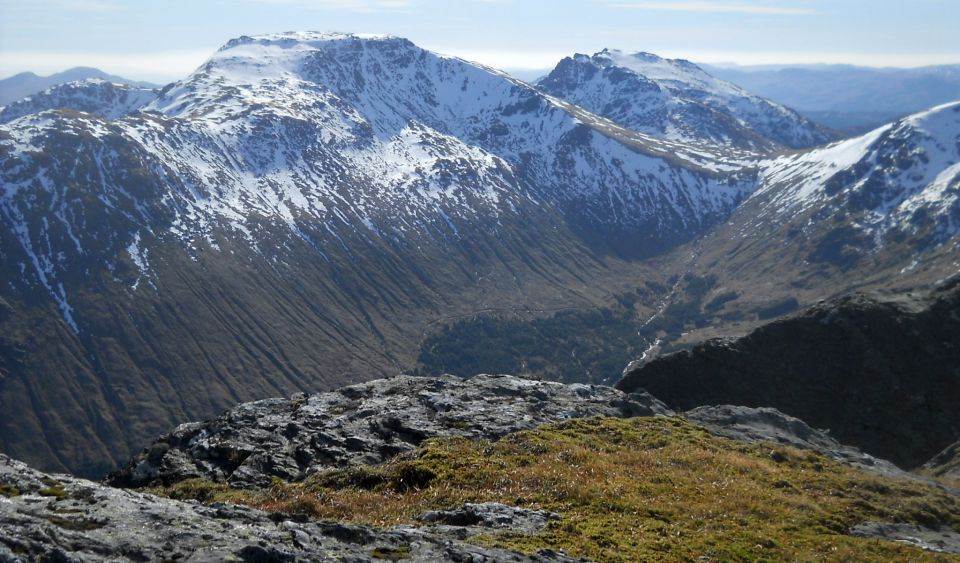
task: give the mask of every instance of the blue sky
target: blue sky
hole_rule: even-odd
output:
[[[234,36],[292,30],[347,31],[362,33],[387,33],[406,37],[426,48],[510,70],[548,68],[572,52],[595,52],[605,47],[647,51],[709,63],[732,62],[742,64],[848,63],[875,66],[913,66],[960,63],[960,0],[333,0],[0,0],[0,77],[26,70],[47,74],[77,65],[94,66],[133,78],[163,82],[182,77],[201,64],[211,52]]]

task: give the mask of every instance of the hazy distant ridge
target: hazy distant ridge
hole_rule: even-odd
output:
[[[26,97],[43,91],[53,86],[64,83],[93,78],[101,79],[109,82],[147,88],[156,88],[156,84],[140,81],[135,81],[116,75],[112,75],[95,68],[85,67],[76,67],[43,78],[31,72],[25,72],[0,80],[0,106],[4,106]]]

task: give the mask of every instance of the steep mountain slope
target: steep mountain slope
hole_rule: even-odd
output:
[[[960,282],[935,292],[928,303],[918,299],[889,302],[855,295],[823,303],[789,318],[768,324],[738,340],[713,340],[689,350],[658,358],[626,373],[616,387],[627,392],[645,389],[678,410],[705,404],[729,404],[774,407],[820,428],[827,428],[839,440],[911,469],[920,465],[960,438],[960,303]]]
[[[754,185],[755,172],[745,163],[693,146],[663,141],[622,128],[493,71],[425,51],[400,38],[312,34],[287,34],[232,40],[191,76],[166,88],[142,110],[115,121],[69,110],[43,111],[0,125],[0,253],[9,267],[0,272],[0,389],[2,450],[40,465],[96,474],[123,458],[147,438],[183,420],[207,417],[241,400],[326,388],[401,371],[412,364],[417,342],[431,320],[492,307],[536,309],[602,303],[614,289],[648,274],[648,267],[624,258],[661,253],[723,219]]]
[[[710,229],[707,234],[657,259],[659,271],[669,273],[670,280],[638,279],[633,291],[619,295],[619,303],[599,311],[558,313],[549,319],[463,319],[426,338],[420,353],[427,373],[446,371],[466,375],[477,372],[477,357],[506,371],[552,374],[562,365],[568,381],[613,381],[591,378],[603,370],[616,377],[622,367],[612,372],[589,355],[613,344],[621,349],[609,355],[626,353],[649,360],[659,354],[691,346],[714,337],[741,336],[772,319],[825,299],[862,289],[897,295],[910,291],[925,291],[960,274],[960,231],[958,227],[960,140],[960,103],[936,107],[854,139],[819,148],[791,153],[758,162],[758,187],[727,220]],[[635,302],[647,305],[634,311]],[[659,303],[651,312],[649,301]]]
[[[696,257],[689,271],[699,276],[712,276],[714,283],[703,304],[719,299],[711,310],[703,309],[704,325],[748,322],[734,331],[742,331],[754,321],[783,314],[797,307],[862,288],[900,293],[912,289],[927,289],[960,273],[960,103],[952,103],[916,114],[865,135],[811,151],[786,155],[762,163],[758,188],[728,220],[697,241],[677,252],[675,264],[689,264],[691,253]],[[723,334],[731,331],[709,328],[704,333]],[[686,341],[699,338],[695,330]]]
[[[95,79],[117,84],[121,84],[143,89],[152,89],[158,86],[147,82],[129,80],[119,76],[109,74],[95,68],[83,67],[75,67],[62,72],[43,77],[37,75],[31,72],[25,72],[0,80],[0,106],[7,105],[61,84],[91,79]]]
[[[591,56],[579,54],[562,60],[552,72],[537,83],[547,93],[571,102],[610,119],[627,128],[674,140],[693,142],[709,141],[718,145],[750,150],[769,151],[785,147],[794,148],[808,147],[829,141],[832,136],[792,110],[752,94],[734,85],[715,78],[688,61],[665,59],[649,53],[629,53],[607,49]]]
[[[60,84],[0,108],[0,123],[6,123],[30,114],[52,109],[67,109],[94,114],[109,120],[117,119],[136,111],[157,97],[158,90],[108,82],[98,79],[88,79],[79,81]]]

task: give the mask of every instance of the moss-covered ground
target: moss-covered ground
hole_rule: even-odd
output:
[[[863,521],[907,522],[960,529],[960,499],[925,483],[884,478],[863,472],[811,452],[763,444],[749,445],[717,437],[680,419],[652,418],[620,419],[597,418],[576,420],[508,436],[496,442],[449,439],[427,441],[419,450],[382,465],[318,474],[300,484],[277,483],[262,491],[233,490],[222,484],[193,480],[155,491],[174,498],[243,503],[267,510],[381,526],[412,523],[426,510],[446,508],[468,502],[493,501],[556,512],[562,517],[537,535],[493,534],[473,537],[472,542],[533,553],[546,547],[601,561],[690,560],[742,561],[783,560],[812,561],[952,560],[945,556],[894,543],[848,536],[849,527]]]

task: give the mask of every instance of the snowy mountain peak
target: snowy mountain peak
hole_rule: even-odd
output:
[[[289,46],[295,44],[308,44],[317,49],[327,43],[344,42],[374,41],[385,42],[398,42],[413,45],[409,40],[386,34],[362,34],[339,32],[300,31],[285,32],[247,36],[242,36],[232,39],[217,51],[219,52],[226,51],[244,45],[255,44]]]
[[[878,245],[893,232],[897,238],[917,237],[920,247],[934,245],[960,232],[960,102],[952,102],[915,114],[856,138],[804,153],[785,156],[771,161],[764,166],[760,189],[752,197],[764,206],[756,220],[780,221],[813,210],[849,226]]]
[[[709,144],[766,152],[782,149],[808,147],[828,141],[829,135],[792,110],[751,94],[731,84],[713,77],[689,61],[667,59],[645,52],[628,53],[613,49],[605,49],[591,56],[579,54],[562,60],[553,71],[537,84],[545,91],[612,120],[627,128],[676,141]]]
[[[676,80],[684,82],[696,82],[704,85],[708,84],[717,89],[734,89],[745,96],[747,93],[733,85],[717,79],[711,76],[693,63],[684,59],[668,59],[649,52],[626,52],[616,49],[607,48],[593,55],[592,60],[600,64],[610,66],[617,66],[628,69],[651,80]]]

